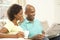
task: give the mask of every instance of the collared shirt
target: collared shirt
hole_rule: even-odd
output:
[[[42,29],[43,31],[42,25],[39,20],[35,19],[33,19],[35,20],[31,22],[26,19],[24,21],[20,26],[25,30],[29,31],[29,38],[31,38],[36,35],[38,34],[42,34]]]
[[[9,33],[7,34],[16,34],[21,31],[23,31],[23,29],[19,26],[14,25],[11,21],[8,20],[6,24],[3,26],[8,29]]]

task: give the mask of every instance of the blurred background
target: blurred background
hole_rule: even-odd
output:
[[[27,4],[30,4],[34,6],[36,10],[35,14],[36,12],[36,16],[35,17],[41,21],[47,21],[50,28],[52,24],[57,24],[55,23],[60,24],[60,0],[0,0],[0,21],[6,19],[7,17],[6,12],[7,14],[7,9],[13,4],[18,4],[23,6],[23,11],[25,7]]]

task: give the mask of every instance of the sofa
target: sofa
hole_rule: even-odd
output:
[[[46,36],[50,38],[54,37],[59,35],[60,31],[60,24],[55,23],[57,24],[51,24],[53,25],[50,29],[47,21],[42,21],[44,22],[41,22],[43,26],[43,30],[46,32]],[[5,23],[6,19],[5,21],[1,20],[0,21],[0,28],[1,30],[1,26],[5,25]],[[46,30],[49,29],[48,31]]]

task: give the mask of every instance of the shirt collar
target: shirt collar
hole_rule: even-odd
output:
[[[26,19],[25,18],[25,22],[28,23],[33,23],[34,21],[31,22]]]

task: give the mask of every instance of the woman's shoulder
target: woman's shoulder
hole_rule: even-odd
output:
[[[9,20],[7,20],[5,25],[3,26],[6,27],[12,27],[14,24]]]

